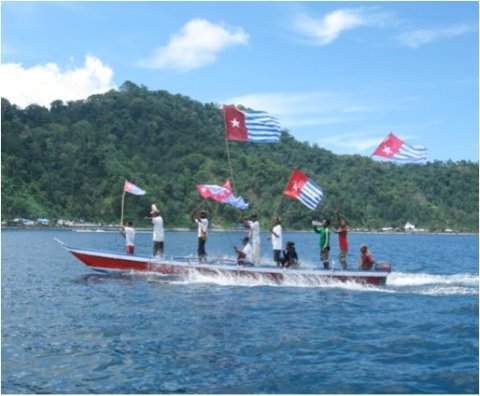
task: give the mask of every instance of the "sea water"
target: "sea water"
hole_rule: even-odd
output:
[[[361,243],[367,243],[376,261],[390,262],[393,268],[385,286],[381,287],[344,283],[319,285],[297,284],[278,285],[265,282],[214,277],[164,278],[155,274],[131,274],[117,275],[98,273],[86,267],[55,242],[57,238],[72,246],[123,252],[125,242],[117,232],[91,232],[19,230],[4,229],[2,233],[2,393],[123,393],[269,394],[382,393],[479,393],[478,343],[479,329],[478,236],[452,235],[415,235],[349,234],[349,265],[355,269]],[[303,267],[319,266],[318,235],[311,233],[285,233],[284,240],[294,240]],[[241,246],[242,232],[211,232],[206,246],[210,257],[233,257],[233,245]],[[166,255],[195,255],[197,239],[195,232],[166,232]],[[151,233],[137,232],[136,253],[149,255],[152,247]],[[265,232],[262,236],[262,257],[273,266],[270,240]],[[331,255],[334,266],[338,267],[338,242],[333,237]]]

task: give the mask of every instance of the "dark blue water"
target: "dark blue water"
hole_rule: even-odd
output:
[[[123,251],[123,241],[117,233],[57,231],[30,231],[2,230],[2,393],[214,393],[218,394],[259,393],[321,394],[328,393],[479,393],[478,342],[478,236],[350,234],[350,264],[355,263],[360,243],[368,243],[376,260],[390,262],[394,269],[384,288],[346,284],[318,286],[298,285],[279,286],[266,283],[237,283],[228,279],[196,277],[159,283],[155,275],[111,275],[96,273],[85,267],[53,240],[58,238],[73,246]],[[318,239],[314,233],[286,234],[286,239],[294,240],[303,265],[317,265]],[[166,236],[166,253],[173,255],[194,254],[196,249],[195,233],[169,232]],[[232,244],[240,245],[241,233],[211,233],[207,245],[210,256],[232,255]],[[152,235],[139,233],[137,237],[137,253],[150,254]],[[262,234],[263,254],[270,261],[270,244]],[[335,242],[332,247],[333,258],[338,250]]]

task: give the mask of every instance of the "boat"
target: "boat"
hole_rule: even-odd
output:
[[[210,260],[206,262],[199,262],[198,258],[190,257],[149,257],[104,251],[98,251],[68,246],[60,240],[55,240],[75,257],[86,265],[94,270],[102,272],[148,272],[171,276],[186,276],[198,274],[209,276],[221,276],[233,278],[258,280],[277,283],[318,285],[335,282],[352,282],[373,285],[385,285],[388,276],[392,267],[388,264],[381,264],[369,271],[332,269],[304,268],[300,266],[293,268],[282,268],[270,265],[248,266],[238,265],[235,261],[221,258]]]

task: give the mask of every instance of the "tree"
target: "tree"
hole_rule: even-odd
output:
[[[152,91],[128,81],[118,90],[67,103],[57,100],[52,102],[50,110],[36,105],[21,109],[2,98],[2,217],[49,215],[104,222],[118,221],[120,213],[120,193],[125,178],[134,181],[149,193],[144,198],[128,202],[128,209],[137,225],[142,225],[145,211],[153,200],[165,209],[168,226],[192,226],[188,213],[202,202],[196,190],[196,184],[222,184],[230,174],[226,153],[222,110],[214,103],[202,104],[181,95],[173,95],[165,91]],[[453,228],[458,231],[478,231],[478,163],[468,161],[450,162],[434,161],[421,166],[380,162],[358,155],[337,155],[316,145],[296,141],[287,131],[283,131],[280,143],[263,145],[235,142],[229,143],[235,193],[244,197],[268,228],[274,215],[280,214],[289,229],[306,229],[310,221],[325,216],[332,218],[338,208],[354,228],[378,228],[386,226],[403,226],[408,220],[420,228],[435,229]],[[311,211],[297,201],[282,199],[282,193],[293,168],[299,168],[324,189],[324,198],[315,211]],[[238,218],[238,210],[213,202],[204,202],[215,218],[215,225],[231,226]]]

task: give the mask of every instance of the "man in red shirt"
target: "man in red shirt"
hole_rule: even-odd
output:
[[[341,265],[344,270],[347,270],[348,266],[347,261],[348,247],[348,243],[347,236],[348,230],[347,223],[345,219],[341,219],[339,212],[337,210],[337,217],[339,224],[339,228],[333,231],[338,234],[339,242],[339,250],[340,248],[339,260]]]

